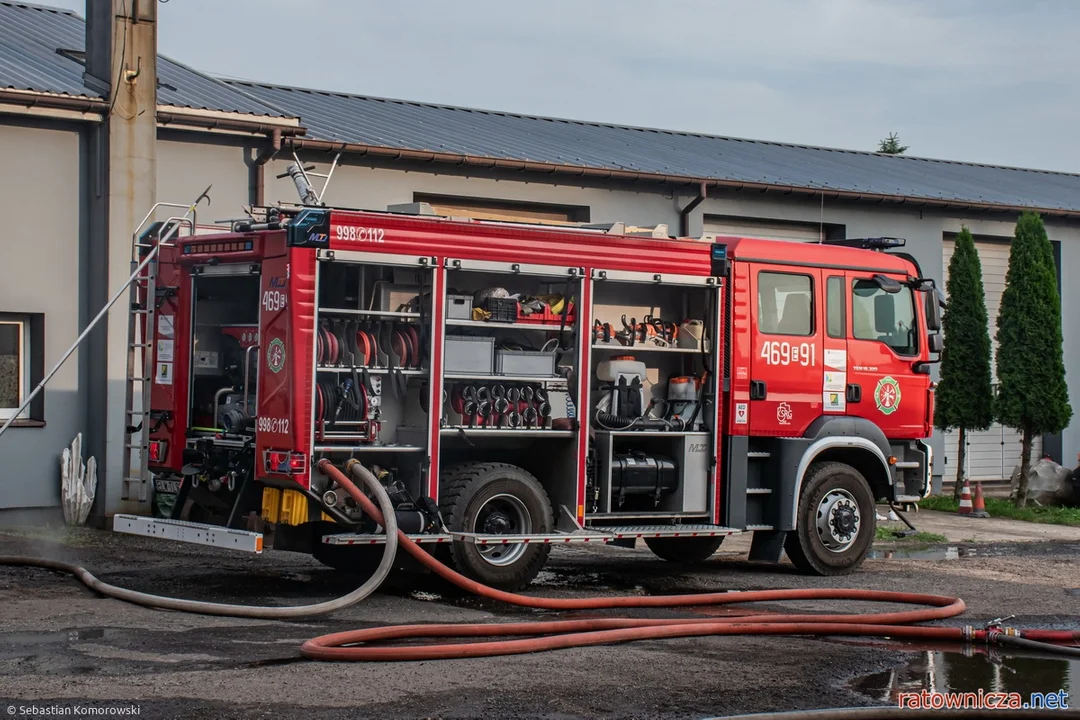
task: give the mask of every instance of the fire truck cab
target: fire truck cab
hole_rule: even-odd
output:
[[[131,532],[155,533],[175,522],[221,528],[226,539],[251,533],[281,549],[311,553],[327,565],[358,572],[378,561],[386,536],[316,465],[324,457],[339,465],[354,457],[381,478],[395,504],[400,528],[462,572],[492,586],[520,590],[536,576],[556,543],[644,544],[665,561],[704,561],[734,532],[753,532],[751,559],[777,562],[785,553],[804,572],[827,575],[851,572],[865,559],[875,533],[875,502],[916,503],[930,491],[933,396],[930,368],[941,348],[940,294],[893,238],[813,244],[730,237],[709,241],[667,237],[666,230],[609,226],[553,227],[438,217],[425,210],[370,212],[298,206],[252,209],[252,218],[221,234],[184,237],[160,249],[156,321],[148,330],[155,355],[147,462],[157,517]]]

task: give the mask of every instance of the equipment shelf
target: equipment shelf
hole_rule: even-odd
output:
[[[427,448],[409,445],[374,445],[346,446],[322,445],[313,447],[314,452],[318,453],[322,452],[333,453],[350,452],[348,453],[371,452],[424,452]]]
[[[350,373],[354,370],[351,366],[347,367],[333,366],[317,366],[316,371],[321,372]],[[358,366],[354,369],[358,372],[365,371],[370,374],[380,375],[389,373],[392,369],[383,367],[374,367]],[[426,376],[430,372],[426,369],[404,369],[394,368],[393,370],[404,376]]]
[[[445,374],[444,377],[447,381],[498,381],[510,383],[532,383],[569,382],[566,378],[559,376],[521,376],[489,374]]]
[[[574,328],[574,323],[569,321],[563,326],[558,324],[544,323],[512,322],[483,321],[456,319],[446,319],[444,323],[448,326],[526,330],[558,331],[562,329],[568,330]]]
[[[395,311],[371,310],[337,308],[319,307],[318,312],[322,314],[353,315],[375,317],[383,317],[401,319],[418,319],[422,316],[417,312]]]
[[[592,348],[595,350],[606,350],[614,352],[648,352],[696,354],[703,355],[702,350],[695,348],[663,347],[644,343],[630,346],[603,343],[597,344],[593,343]]]
[[[439,429],[441,435],[455,435],[462,433],[469,435],[485,437],[555,437],[568,438],[576,435],[574,430],[562,430],[526,428],[519,429],[507,428],[471,428],[467,426],[452,426]]]

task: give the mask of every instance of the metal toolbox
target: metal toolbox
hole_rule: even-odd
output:
[[[500,375],[539,377],[555,377],[556,359],[555,353],[550,352],[538,351],[498,350],[495,359],[495,372]]]
[[[446,319],[468,320],[472,320],[473,298],[469,295],[463,295],[447,294]]]
[[[444,372],[448,374],[467,374],[490,375],[494,373],[495,338],[485,336],[452,336],[448,335],[445,339],[444,362]]]

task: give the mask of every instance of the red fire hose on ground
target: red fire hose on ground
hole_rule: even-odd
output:
[[[429,570],[455,585],[476,595],[523,607],[559,610],[701,606],[755,602],[814,599],[876,601],[930,606],[919,610],[871,614],[779,614],[747,621],[743,616],[704,619],[640,619],[618,618],[488,624],[444,624],[389,626],[324,635],[305,642],[300,651],[307,657],[320,660],[391,661],[486,657],[648,639],[719,635],[843,635],[1017,644],[1052,652],[1080,656],[1080,647],[1062,647],[1051,643],[1078,644],[1080,633],[1069,631],[1028,630],[994,627],[985,629],[917,626],[913,624],[957,616],[966,609],[962,599],[936,595],[865,590],[837,589],[750,591],[668,596],[623,596],[600,598],[538,598],[498,590],[475,582],[437,561],[399,530],[397,543]],[[381,513],[345,474],[324,459],[317,464],[320,470],[338,484],[377,522],[383,523]],[[430,645],[374,645],[388,641],[424,638],[474,638],[499,636],[538,636],[522,639]],[[371,487],[370,472],[355,460],[349,460],[345,469]]]
[[[1080,656],[1080,633],[1071,631],[1023,630],[993,626],[983,629],[914,625],[954,617],[966,610],[962,599],[938,595],[845,589],[746,591],[670,596],[625,596],[582,598],[538,598],[502,591],[477,583],[437,561],[397,528],[390,498],[377,479],[355,459],[345,466],[375,496],[378,507],[343,473],[325,459],[317,463],[320,470],[343,488],[369,515],[386,528],[388,535],[384,556],[374,575],[353,592],[334,600],[298,607],[246,606],[177,599],[143,593],[101,582],[81,566],[59,561],[23,556],[0,556],[0,565],[35,566],[70,573],[99,594],[145,606],[202,614],[269,619],[292,619],[324,614],[355,604],[374,591],[389,571],[399,545],[431,571],[460,588],[480,596],[523,607],[552,610],[685,607],[793,600],[851,600],[923,605],[923,609],[871,614],[773,614],[748,620],[743,616],[702,619],[654,619],[602,618],[562,621],[455,625],[449,624],[389,626],[331,634],[306,641],[300,652],[310,659],[344,661],[394,661],[485,657],[649,639],[719,635],[837,635],[924,639],[1011,645],[1048,653]],[[503,636],[525,639],[426,645],[386,645],[387,641],[423,638],[486,638]]]

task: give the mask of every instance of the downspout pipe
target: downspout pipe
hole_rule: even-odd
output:
[[[272,132],[270,146],[262,150],[253,160],[254,180],[254,194],[253,205],[258,206],[263,206],[265,201],[264,178],[264,165],[280,151],[282,146],[282,133],[280,128],[275,128]]]
[[[699,194],[684,208],[680,212],[679,237],[687,237],[689,234],[689,216],[707,197],[707,186],[705,182],[702,182],[699,187]]]

